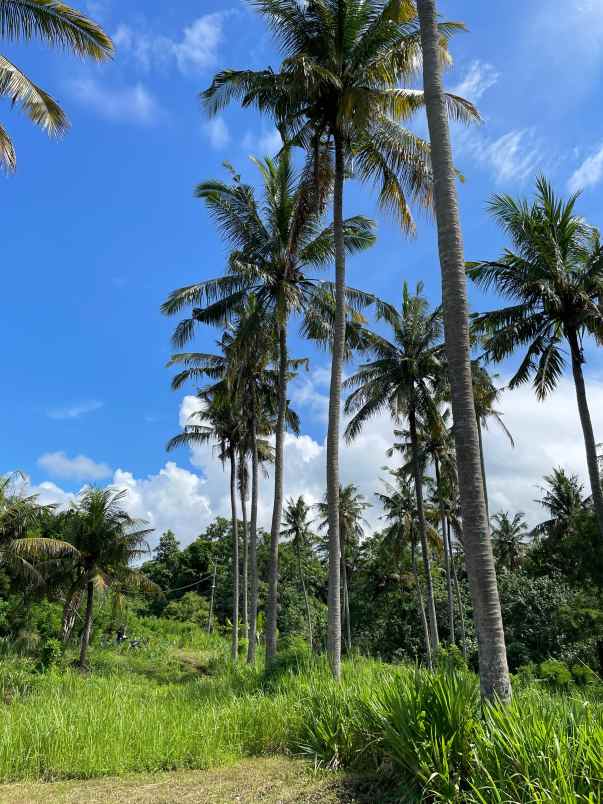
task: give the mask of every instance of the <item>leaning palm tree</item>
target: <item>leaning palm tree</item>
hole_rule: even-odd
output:
[[[56,0],[0,0],[0,36],[9,42],[26,41],[37,38],[53,46],[69,50],[78,55],[101,61],[110,58],[113,52],[113,45],[110,39],[98,25],[79,12]],[[34,124],[46,130],[49,135],[60,135],[69,127],[65,113],[54,99],[4,56],[0,54],[0,96],[8,98],[12,105],[19,105]],[[15,170],[16,158],[13,143],[5,128],[0,124],[0,163],[9,170]]]
[[[563,343],[568,345],[584,441],[594,507],[603,540],[603,498],[595,438],[587,398],[583,372],[584,358],[583,341],[589,335],[599,344],[603,343],[603,248],[598,230],[588,225],[575,211],[578,193],[565,202],[556,196],[550,184],[541,176],[537,181],[537,198],[530,204],[524,200],[518,201],[506,195],[495,195],[490,203],[490,212],[512,240],[512,246],[498,260],[470,263],[469,275],[482,287],[495,289],[512,302],[510,306],[481,315],[476,320],[476,329],[483,335],[487,358],[499,362],[521,348],[526,354],[508,386],[514,388],[531,380],[538,399],[543,400],[557,387],[565,365]]]
[[[349,484],[340,488],[339,494],[338,511],[340,556],[340,570],[343,599],[342,604],[346,633],[347,651],[351,651],[352,643],[351,628],[349,584],[350,575],[361,539],[368,524],[364,517],[364,512],[370,505],[354,484]],[[328,495],[325,500],[315,505],[321,520],[318,530],[329,530],[329,508]],[[327,543],[327,555],[329,545]]]
[[[501,610],[491,540],[487,538],[488,525],[480,463],[478,433],[472,384],[469,315],[463,246],[448,118],[447,99],[443,86],[443,65],[441,55],[441,34],[435,0],[416,0],[420,26],[424,90],[431,149],[431,160],[434,179],[434,196],[443,287],[443,308],[447,356],[449,367],[452,407],[462,513],[466,566],[471,588],[478,635],[480,682],[483,697],[510,700],[511,691]]]
[[[198,186],[196,195],[205,201],[221,232],[234,249],[230,256],[227,275],[175,291],[161,308],[165,314],[173,315],[190,305],[197,305],[192,317],[179,323],[174,336],[175,343],[179,346],[189,340],[199,323],[222,326],[224,322],[236,315],[242,302],[253,295],[264,316],[273,321],[278,353],[279,379],[275,453],[273,517],[272,515],[268,601],[266,623],[266,663],[271,664],[277,650],[278,550],[284,491],[284,446],[287,402],[288,324],[292,316],[304,317],[308,310],[315,308],[324,288],[309,274],[310,270],[324,268],[332,261],[335,250],[333,227],[324,225],[323,217],[325,202],[332,183],[328,160],[320,156],[298,176],[295,170],[290,150],[286,147],[276,159],[255,160],[263,181],[263,205],[259,203],[253,187],[241,183],[240,177],[231,169],[232,182],[209,181]],[[343,225],[344,247],[350,254],[369,247],[374,243],[373,223],[364,217],[356,216],[346,220]],[[349,298],[355,306],[369,305],[375,297],[355,291]]]
[[[79,661],[80,668],[85,669],[92,627],[95,590],[103,590],[113,585],[121,594],[127,590],[147,591],[158,595],[159,589],[139,570],[131,567],[131,563],[151,552],[145,539],[154,529],[144,528],[145,522],[131,517],[124,508],[128,490],[118,490],[110,487],[103,489],[93,487],[84,491],[74,505],[73,514],[68,521],[67,536],[75,551],[79,588],[85,591],[86,603]]]
[[[339,565],[338,524],[340,405],[346,322],[345,309],[344,185],[348,175],[377,186],[380,206],[393,213],[406,233],[413,231],[412,203],[430,207],[432,179],[428,144],[404,126],[425,104],[423,92],[408,88],[420,65],[421,51],[414,4],[408,0],[313,0],[304,4],[296,0],[255,0],[254,4],[277,39],[283,60],[279,71],[224,70],[202,95],[210,114],[214,114],[236,98],[244,106],[254,106],[272,115],[287,141],[303,146],[312,157],[327,152],[334,162],[333,218],[335,239],[336,311],[333,346],[327,446],[327,486],[330,510],[329,613],[328,637],[330,662],[336,678],[340,675],[341,634],[338,569]],[[473,106],[462,98],[447,95],[448,110],[456,119],[471,120],[478,116]],[[438,56],[448,62],[446,39],[462,26],[452,23],[440,23],[438,34]]]
[[[313,535],[310,528],[309,514],[310,508],[301,495],[296,499],[291,498],[285,507],[281,533],[286,538],[290,539],[292,548],[296,558],[299,578],[303,594],[308,626],[308,639],[311,651],[313,647],[313,639],[312,620],[303,567],[303,557],[311,550],[313,542]]]
[[[404,283],[401,311],[387,310],[381,315],[393,333],[390,341],[384,336],[373,334],[368,347],[375,359],[361,365],[357,372],[345,381],[345,387],[354,389],[346,401],[345,410],[353,415],[345,431],[346,440],[353,440],[370,418],[385,410],[389,412],[394,422],[399,423],[403,416],[408,419],[411,458],[417,503],[418,525],[426,581],[429,621],[432,650],[437,651],[439,638],[427,537],[427,526],[424,508],[423,484],[425,457],[420,448],[419,429],[421,420],[436,416],[440,391],[446,379],[440,307],[430,312],[420,282],[414,296]]]

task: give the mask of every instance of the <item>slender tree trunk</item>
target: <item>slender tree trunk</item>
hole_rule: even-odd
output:
[[[239,576],[240,572],[239,563],[239,547],[238,528],[237,505],[237,489],[236,454],[234,449],[231,444],[230,451],[230,486],[231,508],[232,536],[233,548],[232,558],[233,564],[232,569],[233,591],[232,628],[231,657],[233,662],[237,662],[238,658],[239,623]]]
[[[251,664],[255,663],[256,655],[257,625],[258,593],[257,552],[257,528],[259,467],[257,437],[257,401],[254,386],[251,395],[251,432],[252,454],[250,541],[249,548],[249,558],[251,582],[251,603],[249,617],[249,630],[247,662]]]
[[[435,654],[439,646],[439,637],[432,578],[431,573],[431,563],[427,540],[423,498],[423,468],[419,455],[415,404],[412,389],[408,413],[411,445],[413,460],[413,469],[416,497],[420,542],[426,580],[427,596],[427,603],[432,649]]]
[[[488,525],[488,530],[490,533],[490,524],[489,503],[487,481],[483,443],[483,438],[482,427],[479,416],[476,417],[479,449],[481,474],[484,494],[484,500]]]
[[[310,609],[304,574],[302,564],[300,551],[298,550],[297,556],[298,570],[304,598],[308,627],[308,633],[309,645],[311,652],[313,649],[313,639],[312,622]]]
[[[465,659],[467,659],[467,648],[465,624],[465,619],[464,606],[457,574],[452,545],[450,520],[447,521],[447,539],[448,549],[452,571],[459,615],[461,644],[462,652]]]
[[[210,603],[210,607],[208,621],[208,634],[211,634],[213,626],[213,620],[214,606],[215,596],[216,582],[217,566],[214,560],[214,566],[212,580],[211,592]]]
[[[573,373],[580,419],[583,432],[594,509],[598,520],[600,535],[603,539],[603,498],[594,433],[588,404],[582,367],[584,360],[576,331],[570,331],[567,336],[570,345]]]
[[[241,457],[241,468],[240,475],[241,479],[240,486],[240,492],[243,528],[243,557],[242,580],[242,595],[243,625],[242,638],[247,641],[248,637],[249,626],[248,617],[248,531],[247,508],[247,473],[246,475],[247,467]]]
[[[345,623],[346,635],[346,647],[348,654],[351,650],[352,645],[351,632],[351,625],[349,599],[349,591],[347,569],[345,558],[342,551],[341,560],[341,571],[343,598],[343,618]],[[339,539],[343,546],[343,540]]]
[[[79,663],[79,668],[82,670],[86,669],[87,654],[89,646],[92,627],[92,622],[94,595],[94,585],[92,581],[87,581],[87,591],[86,606],[84,624],[81,639],[81,645]]]
[[[67,594],[63,611],[61,631],[61,641],[66,644],[71,636],[75,623],[78,611],[81,603],[82,591],[80,587],[81,580],[79,578],[70,588]]]
[[[282,523],[282,519],[284,484],[284,448],[287,396],[287,377],[288,361],[286,324],[279,324],[279,347],[278,412],[276,429],[274,502],[271,529],[269,579],[268,597],[266,623],[266,667],[269,667],[276,655],[277,645],[279,556],[279,540]]]
[[[440,512],[440,516],[442,532],[442,540],[444,552],[444,559],[447,590],[447,606],[449,633],[449,639],[451,644],[456,644],[454,614],[454,606],[451,571],[451,559],[448,542],[447,533],[447,521],[441,484],[441,479],[439,461],[436,457],[434,461],[436,477],[436,482]]]
[[[440,38],[435,0],[417,0],[421,31],[425,98],[429,128],[439,249],[442,272],[444,319],[461,502],[466,566],[472,593],[478,636],[481,692],[485,698],[509,701],[512,694],[506,654],[505,639],[491,541],[488,534],[488,526],[480,464],[479,448],[470,359],[469,316],[463,246],[456,191],[456,182],[442,79],[442,67],[439,51]]]
[[[340,583],[339,483],[339,450],[342,376],[346,329],[345,294],[345,261],[343,219],[344,147],[341,136],[337,132],[335,139],[334,231],[335,245],[335,300],[336,304],[333,342],[327,441],[327,490],[329,537],[328,619],[327,644],[329,661],[333,675],[338,680],[341,675],[341,616]]]
[[[431,639],[428,622],[425,610],[421,585],[416,558],[416,544],[413,539],[412,548],[412,566],[415,583],[416,601],[419,614],[423,629],[424,635],[427,663],[430,670],[433,669],[432,651],[431,644]]]

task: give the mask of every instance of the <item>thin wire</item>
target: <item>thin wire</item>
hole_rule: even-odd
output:
[[[185,586],[180,587],[166,590],[164,590],[164,594],[169,594],[173,592],[180,591],[190,588],[197,585],[203,580],[207,579],[213,576],[213,569],[212,572],[204,576],[200,576],[197,580],[192,583]]]

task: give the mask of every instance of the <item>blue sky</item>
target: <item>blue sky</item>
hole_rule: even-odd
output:
[[[269,121],[233,107],[212,123],[203,117],[197,95],[219,68],[278,64],[273,45],[260,20],[239,0],[165,3],[154,0],[98,0],[85,6],[117,41],[117,58],[100,68],[42,47],[6,45],[3,51],[64,104],[74,127],[61,142],[50,141],[5,103],[1,120],[15,137],[18,173],[0,179],[3,198],[3,298],[0,328],[4,359],[0,414],[3,427],[1,471],[22,468],[45,498],[64,502],[87,481],[120,483],[131,489],[132,508],[162,529],[174,520],[185,542],[212,515],[225,509],[222,476],[205,454],[165,456],[164,443],[176,430],[187,401],[169,391],[169,337],[174,324],[160,315],[159,306],[173,288],[222,273],[226,255],[202,206],[191,195],[196,181],[222,175],[221,161],[230,159],[249,180],[255,177],[247,155],[274,151],[277,140]],[[491,192],[530,193],[535,175],[545,171],[561,193],[584,186],[579,209],[594,224],[602,221],[603,139],[600,104],[603,75],[603,0],[567,0],[562,21],[548,0],[485,4],[476,1],[450,0],[440,3],[443,16],[464,21],[471,30],[451,43],[456,66],[447,79],[450,87],[477,101],[486,123],[477,129],[455,131],[456,163],[467,179],[460,191],[467,259],[496,256],[504,242],[484,211]],[[500,505],[529,508],[540,476],[558,461],[583,474],[583,459],[571,384],[565,383],[549,406],[535,407],[530,392],[508,395],[503,404],[509,418],[527,437],[511,456],[501,438],[491,434],[491,475]],[[434,225],[422,218],[416,239],[408,241],[376,209],[368,191],[349,186],[347,211],[377,217],[379,240],[374,250],[350,262],[348,282],[398,302],[402,279],[423,280],[433,302],[440,298]],[[303,417],[303,438],[291,442],[290,466],[302,463],[287,491],[320,496],[326,384],[325,359],[293,336],[294,351],[314,357],[312,372],[298,381],[294,395]],[[349,479],[359,477],[368,496],[375,489],[390,424],[377,421],[367,443],[374,460],[367,466],[360,447],[345,457]],[[588,371],[595,425],[603,441],[602,358],[590,349]],[[210,349],[215,333],[200,333],[195,345]],[[539,425],[545,445],[534,446],[532,436]],[[475,308],[491,303],[472,291]],[[552,421],[557,440],[547,447]]]

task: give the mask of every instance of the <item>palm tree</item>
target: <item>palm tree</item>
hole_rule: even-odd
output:
[[[553,473],[544,477],[545,486],[541,488],[543,495],[538,502],[545,508],[548,514],[548,518],[536,526],[531,533],[535,536],[562,537],[571,531],[575,524],[577,516],[583,511],[585,504],[583,486],[576,475],[568,475],[562,467],[553,469]]]
[[[516,513],[512,519],[509,513],[500,511],[493,518],[492,536],[494,551],[498,566],[512,572],[517,570],[520,564],[523,540],[527,534],[528,528],[523,513]]]
[[[585,362],[583,340],[590,335],[599,344],[603,343],[603,250],[598,232],[575,213],[576,193],[566,202],[557,197],[546,179],[538,177],[536,197],[532,204],[502,195],[495,195],[490,203],[490,212],[512,240],[514,250],[506,250],[499,260],[470,263],[470,276],[482,287],[494,287],[506,298],[514,302],[511,306],[481,315],[476,320],[477,331],[483,333],[487,359],[501,361],[519,349],[526,347],[525,357],[508,386],[514,388],[531,380],[538,399],[542,400],[555,389],[562,375],[565,364],[562,343],[568,343],[586,454],[594,506],[603,540],[603,495],[595,441],[582,368]]]
[[[153,530],[142,528],[146,523],[131,517],[123,508],[128,490],[120,491],[110,487],[103,489],[93,487],[84,491],[78,500],[68,521],[67,531],[69,540],[76,552],[79,588],[86,591],[86,604],[79,662],[79,668],[85,669],[92,625],[94,597],[95,589],[103,590],[112,585],[122,591],[130,589],[159,593],[158,588],[139,570],[131,568],[130,563],[150,552],[146,538]]]
[[[210,114],[215,114],[234,99],[272,115],[286,139],[305,148],[313,156],[327,152],[334,160],[333,218],[334,224],[336,317],[334,331],[327,445],[327,488],[330,512],[329,609],[328,639],[330,660],[335,677],[339,678],[341,646],[338,523],[340,409],[346,322],[345,307],[346,268],[343,213],[345,177],[353,174],[362,181],[377,185],[380,205],[394,214],[406,233],[414,230],[410,202],[430,207],[432,180],[428,145],[403,125],[425,104],[421,90],[402,88],[415,76],[421,55],[415,8],[412,2],[384,2],[380,0],[313,0],[303,4],[295,0],[257,0],[254,4],[278,40],[283,60],[279,71],[222,70],[202,96]],[[473,105],[451,94],[446,98],[449,112],[457,119],[467,120],[478,117]],[[461,26],[443,22],[439,28],[438,48],[441,59],[447,60],[446,38]]]
[[[345,431],[345,438],[349,441],[357,436],[367,420],[386,408],[396,423],[403,415],[408,418],[411,455],[417,505],[419,533],[426,581],[429,619],[432,650],[436,651],[439,645],[439,638],[427,537],[427,527],[424,509],[423,484],[425,457],[420,448],[419,427],[421,419],[437,415],[437,403],[441,388],[446,379],[443,353],[441,308],[429,312],[427,300],[422,296],[422,284],[417,285],[416,295],[411,295],[405,282],[400,312],[386,309],[381,315],[392,331],[392,340],[374,333],[369,340],[369,349],[376,359],[361,365],[357,372],[346,381],[345,386],[354,389],[346,401],[345,410],[353,415]]]
[[[266,663],[271,664],[277,649],[278,551],[284,489],[284,445],[287,402],[288,322],[293,315],[302,316],[316,305],[323,287],[307,273],[310,268],[324,268],[333,258],[335,247],[332,226],[323,227],[324,202],[330,185],[328,165],[320,157],[298,177],[295,172],[290,151],[287,147],[275,159],[255,160],[264,184],[264,204],[260,207],[252,187],[241,183],[239,176],[232,171],[232,184],[212,180],[198,186],[196,195],[204,200],[222,233],[235,250],[230,254],[228,275],[175,291],[161,309],[171,316],[190,304],[207,306],[193,311],[193,317],[178,324],[174,340],[180,346],[191,337],[197,323],[221,325],[236,313],[243,301],[253,295],[264,316],[274,321],[278,346],[279,378],[275,455],[275,489],[272,521],[266,635]],[[374,242],[373,223],[357,215],[344,221],[344,247],[350,253],[367,248]],[[353,293],[353,305],[369,305],[375,298],[357,291]],[[315,178],[317,172],[326,177],[317,184]]]
[[[285,508],[281,534],[290,540],[297,562],[299,578],[304,598],[308,627],[308,639],[311,651],[313,647],[313,641],[312,620],[303,567],[303,556],[311,550],[313,542],[313,535],[310,528],[309,513],[309,508],[302,495],[296,499],[289,499]]]
[[[79,12],[56,0],[0,0],[0,36],[11,42],[38,38],[53,46],[69,50],[78,55],[101,61],[111,58],[113,51],[113,45],[110,39],[99,26]],[[7,97],[13,105],[20,105],[32,122],[47,131],[48,135],[59,135],[65,132],[69,125],[65,114],[57,102],[4,56],[0,54],[0,96]],[[12,140],[4,127],[0,124],[0,164],[12,171],[16,166],[16,157]]]
[[[447,100],[443,87],[441,49],[441,36],[435,0],[417,0],[422,50],[423,81],[431,148],[431,158],[434,180],[434,196],[443,287],[443,307],[447,357],[449,368],[452,407],[462,513],[466,566],[471,588],[478,633],[481,694],[488,699],[510,700],[511,692],[502,619],[491,540],[487,538],[488,525],[480,463],[478,433],[472,384],[468,302],[463,247],[448,119]]]
[[[350,651],[352,646],[349,587],[349,576],[355,563],[354,558],[364,533],[364,529],[368,524],[363,515],[364,511],[371,506],[353,483],[340,487],[338,511],[340,555],[340,569],[343,598],[343,608],[346,633],[347,650]],[[329,530],[329,503],[327,494],[324,501],[315,505],[321,519],[319,530]]]
[[[400,582],[402,586],[403,573],[402,562],[406,548],[410,545],[412,567],[418,612],[424,632],[425,648],[428,666],[432,668],[433,660],[430,634],[416,558],[416,524],[418,517],[415,489],[402,470],[389,470],[394,482],[384,482],[384,491],[375,493],[384,510],[382,517],[388,523],[382,534],[382,546],[390,557],[400,565]],[[428,525],[433,537],[433,528]]]

